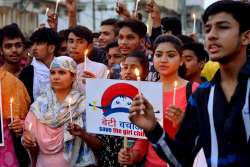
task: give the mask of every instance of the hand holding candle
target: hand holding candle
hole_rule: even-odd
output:
[[[141,80],[140,76],[140,72],[139,69],[135,68],[135,71],[134,71],[136,75],[137,79],[137,81],[140,81]],[[142,95],[140,85],[139,86],[139,90],[138,88],[139,93],[138,91],[140,98],[141,103],[142,101]],[[144,114],[144,111],[142,110],[141,109],[140,114]]]
[[[173,105],[177,104],[176,103],[176,89],[178,84],[176,80],[174,83],[174,87],[173,98]]]

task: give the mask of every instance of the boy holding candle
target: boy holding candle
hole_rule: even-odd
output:
[[[77,71],[77,85],[78,85],[80,89],[84,90],[84,84],[85,86],[83,79],[86,78],[106,78],[106,73],[107,67],[103,64],[92,61],[88,58],[94,54],[92,44],[93,38],[92,33],[87,27],[81,26],[78,25],[69,29],[69,34],[67,40],[67,48],[69,56],[74,59],[77,64],[78,64]]]
[[[209,6],[202,17],[205,24],[205,42],[211,59],[220,63],[220,69],[215,75],[212,81],[202,84],[192,96],[189,101],[184,119],[175,139],[171,139],[163,130],[157,122],[154,116],[153,109],[149,102],[145,98],[143,103],[141,103],[138,95],[134,100],[130,110],[132,114],[130,118],[133,123],[144,129],[148,138],[153,144],[159,156],[173,166],[186,166],[193,162],[193,156],[203,147],[207,163],[209,167],[229,167],[233,166],[242,167],[248,167],[250,163],[250,151],[249,142],[250,130],[249,103],[250,81],[249,58],[247,54],[247,46],[250,42],[250,24],[249,22],[250,8],[249,4],[237,1],[218,1]],[[143,115],[135,114],[133,112],[139,113],[142,107],[147,114]]]

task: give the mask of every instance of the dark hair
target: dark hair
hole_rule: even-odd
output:
[[[134,33],[138,34],[140,38],[144,38],[145,37],[147,32],[147,28],[145,24],[143,22],[136,20],[128,20],[124,21],[118,22],[118,26],[120,29],[124,27],[129,27]]]
[[[214,15],[221,12],[225,12],[231,14],[235,20],[239,23],[240,27],[240,32],[243,32],[250,29],[250,23],[249,19],[250,13],[250,5],[246,3],[238,1],[217,1],[208,7],[205,11],[202,17],[203,22],[206,23],[208,20],[209,16]]]
[[[177,37],[181,40],[183,44],[194,42],[196,41],[191,37],[186,35],[177,35]]]
[[[31,38],[30,36],[30,41],[33,43],[47,43],[49,45],[55,45],[55,52],[53,53],[57,53],[58,50],[60,46],[60,40],[59,35],[55,31],[50,28],[49,28],[43,27],[45,28],[41,28],[32,33]]]
[[[24,45],[25,43],[25,38],[23,34],[20,29],[16,23],[13,23],[5,26],[1,29],[0,38],[0,45],[1,47],[4,39],[4,38],[13,39],[17,38],[21,38],[21,39]]]
[[[88,43],[89,44],[91,44],[93,41],[93,35],[92,31],[87,28],[88,27],[78,25],[69,29],[69,33],[72,33],[78,37],[85,39]]]
[[[105,48],[106,52],[108,52],[110,48],[119,47],[118,42],[116,39],[115,41],[113,41],[106,46]]]
[[[118,21],[119,20],[114,18],[111,18],[107,19],[101,22],[101,26],[106,26],[104,25],[113,26],[113,30],[116,36],[117,34],[118,36],[119,29],[117,25]]]
[[[115,24],[119,21],[118,20],[114,18],[111,18],[107,19],[101,22],[101,26],[106,25],[113,25],[111,26],[117,25]]]
[[[179,40],[176,36],[172,35],[161,35],[157,37],[154,42],[154,48],[153,46],[154,50],[153,48],[154,52],[155,50],[158,46],[159,44],[164,43],[169,43],[173,44],[173,45],[177,51],[178,51],[181,56],[182,52],[182,45],[183,45],[180,39]]]
[[[67,41],[67,38],[69,34],[69,29],[65,29],[60,31],[59,30],[58,34],[60,38],[60,40],[61,42],[66,41]]]
[[[165,17],[161,19],[161,23],[163,27],[164,31],[164,32],[171,31],[173,35],[178,35],[182,34],[182,25],[180,19],[176,17]]]
[[[196,57],[198,58],[198,62],[202,61],[206,61],[204,62],[208,61],[209,57],[209,56],[206,50],[205,49],[203,44],[201,43],[195,42],[190,43],[184,44],[182,50],[187,50],[187,49],[192,51],[194,52]]]
[[[100,34],[99,32],[94,32],[93,34],[93,38],[99,38]]]
[[[127,58],[129,57],[133,57],[138,59],[143,69],[142,74],[142,76],[145,78],[142,78],[144,81],[147,76],[149,71],[149,62],[144,52],[137,50],[136,50],[134,51],[129,54],[128,54]]]

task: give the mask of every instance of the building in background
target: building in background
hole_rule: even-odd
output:
[[[0,27],[1,27],[12,22],[17,22],[23,30],[24,32],[29,33],[37,27],[41,23],[46,22],[47,18],[46,19],[45,12],[47,7],[52,11],[54,11],[56,0],[0,0]],[[197,17],[196,25],[197,32],[201,33],[201,24],[200,17],[203,10],[204,0],[156,0],[155,2],[160,6],[161,12],[161,17],[168,16],[175,16],[181,18],[183,23],[184,32],[188,33],[192,32],[192,28],[193,24],[192,14],[195,13]],[[78,6],[77,4],[78,14],[78,24],[86,26],[92,30],[99,31],[100,23],[104,20],[108,18],[116,18],[118,17],[115,11],[116,0],[78,0]],[[63,0],[61,0],[58,10],[59,17],[58,30],[64,29],[68,27],[68,22],[67,11],[65,6]],[[147,18],[147,13],[144,11],[147,0],[141,0],[139,4],[138,10],[142,13],[144,22]],[[127,4],[129,10],[132,11],[134,7],[135,0],[120,0]],[[19,13],[25,13],[29,16],[23,16],[24,14]],[[12,14],[16,12],[18,15]],[[2,7],[7,6],[9,7]]]

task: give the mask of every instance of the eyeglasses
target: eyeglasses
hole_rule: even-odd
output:
[[[14,43],[5,43],[3,46],[3,48],[8,49],[12,48],[14,45],[14,47],[19,49],[20,48],[24,46],[22,42],[18,42]]]

